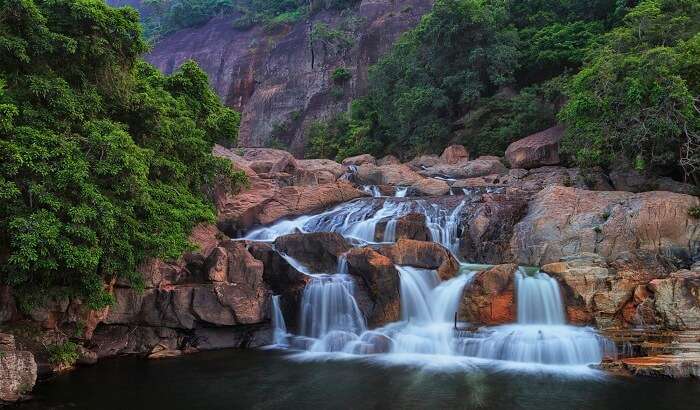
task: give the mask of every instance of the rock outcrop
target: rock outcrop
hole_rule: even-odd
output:
[[[462,145],[451,145],[446,147],[440,157],[440,160],[448,164],[455,164],[469,160],[469,151]]]
[[[459,270],[459,264],[452,254],[442,246],[434,242],[428,242],[405,239],[399,239],[394,245],[386,246],[382,246],[379,250],[380,253],[386,256],[396,265],[408,265],[420,268],[436,270],[441,280],[446,280],[452,278]]]
[[[559,164],[559,144],[564,132],[564,128],[561,124],[543,131],[536,133],[512,143],[508,146],[505,155],[512,168],[521,168],[528,169],[551,165],[555,165]]]
[[[312,272],[319,272],[331,273],[336,272],[338,264],[338,257],[352,248],[345,238],[339,234],[334,232],[319,232],[317,233],[301,233],[286,235],[277,238],[274,243],[277,250],[286,254],[294,258],[311,269]]]
[[[557,261],[561,258],[583,252],[597,253],[610,262],[626,252],[637,249],[660,254],[681,266],[687,266],[700,255],[700,221],[689,216],[687,210],[700,204],[700,198],[667,192],[648,192],[637,194],[622,192],[602,192],[555,186],[550,186],[537,193],[529,205],[527,214],[515,227],[511,245],[516,261],[521,265],[538,266]]]

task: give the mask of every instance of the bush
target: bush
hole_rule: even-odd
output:
[[[350,71],[344,67],[338,67],[332,72],[331,77],[333,81],[337,84],[341,84],[347,82],[351,77],[352,79],[352,75]]]
[[[693,207],[689,208],[688,213],[689,216],[693,218],[700,219],[700,206],[695,206],[697,207]]]
[[[77,361],[79,356],[77,344],[71,341],[67,341],[62,343],[48,345],[47,350],[49,357],[49,362],[55,365],[72,366]]]

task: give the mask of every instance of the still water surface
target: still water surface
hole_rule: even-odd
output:
[[[570,410],[578,409],[621,410],[700,409],[700,383],[606,377],[582,378],[490,371],[482,369],[437,371],[407,366],[388,366],[373,362],[352,360],[308,361],[291,360],[289,353],[277,351],[237,350],[224,350],[196,354],[175,359],[149,360],[134,358],[113,359],[52,379],[37,386],[33,401],[17,406],[17,410],[58,409],[124,410],[129,409],[358,409],[497,409]]]

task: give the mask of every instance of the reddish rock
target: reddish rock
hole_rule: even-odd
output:
[[[300,233],[285,235],[277,238],[274,243],[277,250],[286,254],[294,258],[315,272],[319,272],[332,273],[336,272],[338,257],[342,254],[348,251],[351,247],[344,237],[335,232],[320,232],[316,233]]]
[[[559,163],[559,144],[564,132],[564,126],[558,125],[514,142],[509,145],[505,153],[506,157],[512,168],[522,168],[529,169],[547,165],[555,165]]]
[[[422,155],[413,159],[406,164],[414,171],[418,171],[438,165],[442,162],[440,158],[436,155]]]
[[[700,330],[700,271],[682,270],[671,274],[666,278],[652,280],[649,284],[649,289],[653,294],[654,300],[653,307],[666,329],[681,330]]]
[[[356,183],[364,185],[381,185],[404,186],[410,186],[424,179],[422,176],[412,170],[405,164],[390,165],[378,166],[370,164],[365,164],[358,167],[357,173],[355,175]]]
[[[395,240],[404,239],[408,239],[422,241],[431,241],[431,234],[426,222],[426,218],[424,214],[412,212],[401,217],[396,220],[395,233]],[[384,236],[386,228],[386,224],[382,224],[377,226],[377,233],[376,237],[377,241],[381,241]]]
[[[454,164],[466,161],[468,161],[469,157],[469,151],[462,145],[451,145],[446,147],[440,157],[440,160],[448,164]]]
[[[242,148],[243,158],[247,161],[250,168],[254,170],[257,174],[266,173],[278,173],[282,172],[292,174],[297,168],[296,159],[288,152],[283,150],[267,148]]]
[[[447,195],[450,190],[450,186],[444,181],[432,178],[423,178],[411,185],[410,189],[418,196],[438,196]]]
[[[420,268],[437,270],[439,276],[443,281],[452,278],[459,270],[459,264],[452,254],[442,246],[434,242],[429,242],[406,239],[399,239],[394,245],[386,246],[382,246],[378,252],[386,256],[396,265],[407,265]]]
[[[376,159],[370,154],[363,154],[355,156],[346,158],[342,161],[342,166],[350,166],[352,165],[357,166],[369,164],[370,165],[376,165]]]
[[[358,303],[368,321],[369,326],[373,327],[400,320],[400,302],[399,291],[400,285],[399,276],[392,260],[369,247],[351,249],[347,254],[347,258],[349,273],[360,278],[359,284]]]
[[[558,186],[550,186],[536,194],[529,204],[527,214],[515,227],[510,247],[520,265],[538,266],[557,261],[562,257],[587,252],[600,254],[605,260],[612,261],[628,252],[638,250],[662,255],[681,265],[686,264],[698,253],[695,244],[700,234],[700,220],[689,217],[687,210],[700,204],[700,198],[667,192],[648,192],[637,194],[622,192],[610,192],[590,191]]]
[[[497,265],[488,270],[477,273],[470,284],[465,288],[458,314],[460,320],[475,324],[495,325],[514,322],[516,318],[516,310],[514,294],[514,275],[518,267],[514,264],[506,264],[504,265]]]
[[[305,160],[296,160],[297,166],[297,170],[295,176],[295,185],[317,185],[335,182],[341,176],[345,173],[346,167],[334,161],[327,159],[307,159]]]
[[[387,165],[396,165],[401,164],[401,161],[396,157],[392,155],[388,155],[386,156],[381,158],[376,161],[376,165],[380,166]]]
[[[235,195],[227,195],[218,198],[217,205],[219,212],[219,227],[232,236],[255,225],[268,224],[280,218],[296,216],[313,212],[366,195],[367,194],[357,189],[347,182],[338,182],[313,186],[291,186],[282,188],[271,186],[265,188],[246,190]]]

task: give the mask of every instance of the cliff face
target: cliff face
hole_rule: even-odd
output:
[[[315,120],[328,118],[346,109],[352,98],[363,95],[368,85],[368,67],[386,53],[401,33],[413,27],[432,6],[432,0],[363,0],[357,7],[343,12],[333,11],[318,13],[309,21],[300,22],[292,26],[272,31],[257,27],[245,31],[233,28],[231,17],[216,17],[203,26],[181,30],[159,41],[146,58],[164,72],[170,73],[187,59],[195,59],[209,75],[211,83],[226,104],[243,112],[239,141],[240,146],[265,146],[275,137],[297,155],[303,154],[304,144],[304,130]],[[348,81],[335,84],[330,74],[338,67],[345,67],[353,75]],[[322,23],[337,36],[312,35],[314,27],[319,28]]]

